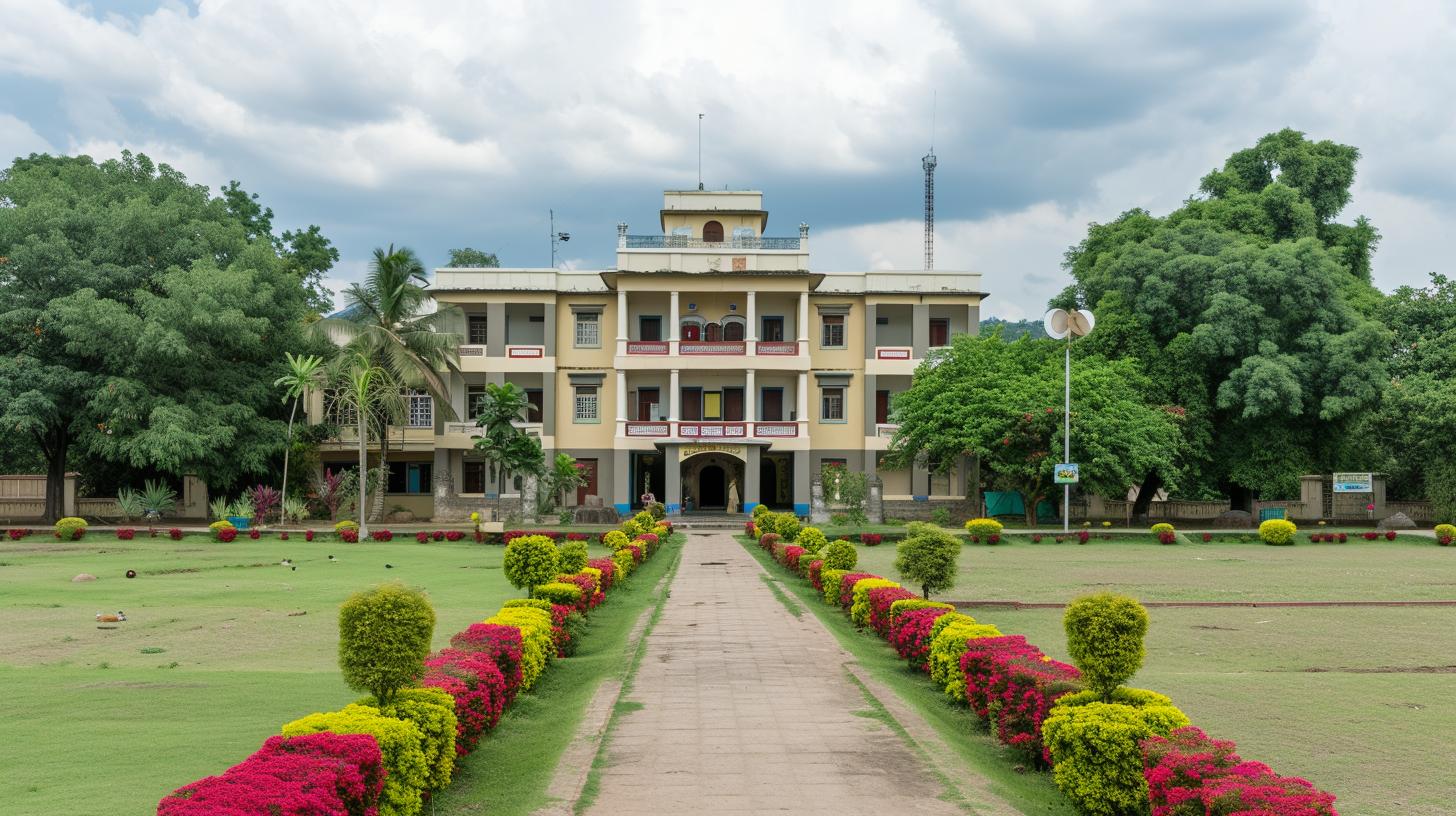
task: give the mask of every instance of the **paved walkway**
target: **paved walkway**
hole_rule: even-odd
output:
[[[860,687],[849,679],[843,665],[851,660],[808,610],[795,619],[761,579],[761,566],[728,534],[690,535],[664,611],[651,633],[628,699],[643,707],[618,716],[611,733],[597,798],[588,813],[609,816],[701,812],[724,816],[752,813],[845,814],[963,814],[966,810],[942,798],[947,789],[903,739],[880,720],[863,716],[870,708]]]

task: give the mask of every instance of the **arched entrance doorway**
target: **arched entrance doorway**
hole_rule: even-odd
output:
[[[728,501],[727,494],[727,479],[724,470],[721,466],[715,464],[705,466],[699,471],[698,482],[698,494],[701,510],[726,510]]]
[[[741,512],[743,508],[744,492],[746,488],[744,477],[744,460],[729,453],[718,451],[706,451],[688,455],[681,463],[683,510],[687,512]]]

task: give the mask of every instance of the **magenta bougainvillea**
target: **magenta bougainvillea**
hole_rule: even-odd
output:
[[[779,559],[783,564],[793,570],[798,571],[800,558],[808,551],[804,548],[796,545],[789,545],[781,548]]]
[[[451,638],[451,646],[459,649],[484,652],[490,655],[497,665],[506,685],[508,704],[513,700],[522,682],[522,642],[521,629],[514,626],[496,624],[476,623]]]
[[[823,560],[815,560],[811,562],[809,569],[809,579],[814,589],[818,592],[823,593],[822,573],[823,565]]]
[[[867,594],[870,609],[869,626],[883,638],[888,639],[890,632],[890,614],[891,606],[896,600],[916,599],[917,595],[900,587],[884,587],[870,590]]]
[[[931,629],[937,619],[950,612],[942,608],[924,608],[906,611],[899,614],[891,626],[889,641],[901,657],[905,659],[914,667],[923,671],[927,670],[927,659],[929,654]]]
[[[871,573],[851,572],[842,576],[840,586],[840,605],[847,610],[852,606],[854,585],[860,580],[869,579],[877,579],[882,577]]]
[[[279,816],[365,816],[375,813],[384,777],[379,747],[372,736],[323,733],[289,738],[271,736],[259,751],[221,775],[208,777],[180,788],[158,803],[158,816],[215,816],[219,814],[275,814]]]
[[[1232,741],[1211,739],[1200,729],[1190,726],[1175,730],[1168,738],[1155,737],[1142,743],[1152,816],[1337,816],[1333,795],[1318,790],[1307,780],[1276,775],[1266,764],[1241,760]]]
[[[447,648],[425,660],[426,673],[420,684],[445,690],[454,699],[457,722],[456,753],[462,756],[474,750],[483,734],[496,726],[507,704],[507,684],[493,656],[490,652]]]
[[[1019,635],[970,640],[961,659],[961,669],[965,673],[967,701],[976,714],[986,721],[1001,742],[1023,751],[1036,765],[1050,765],[1050,759],[1041,741],[1041,724],[1058,698],[1067,692],[1080,690],[1079,673],[1075,667],[1051,659]]]

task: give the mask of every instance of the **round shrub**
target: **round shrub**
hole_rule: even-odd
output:
[[[991,536],[999,536],[1003,529],[1003,525],[994,519],[988,518],[977,518],[966,521],[964,527],[975,541],[989,541]]]
[[[1100,702],[1094,692],[1073,693],[1061,697],[1042,724],[1042,739],[1052,758],[1054,782],[1082,813],[1097,816],[1116,816],[1148,812],[1148,787],[1144,774],[1142,742],[1155,737],[1167,737],[1173,730],[1189,725],[1189,719],[1164,696],[1133,689],[1119,689],[1114,702]]]
[[[1442,546],[1451,546],[1453,542],[1456,542],[1456,525],[1448,524],[1439,524],[1435,526],[1434,531],[1438,544]]]
[[[898,543],[894,567],[911,584],[920,588],[924,598],[929,599],[931,592],[939,592],[951,588],[955,581],[960,542],[952,535],[929,525],[911,525],[911,536]]]
[[[795,543],[811,554],[816,554],[828,543],[827,538],[819,528],[807,526],[800,529]]]
[[[382,703],[371,697],[358,701],[360,705],[377,708],[382,715],[413,723],[422,733],[421,748],[425,758],[427,771],[424,787],[435,792],[450,784],[456,755],[457,720],[454,701],[448,692],[434,687],[401,689],[388,703]]]
[[[538,609],[539,610],[550,613],[553,605],[551,601],[540,598],[519,598],[505,601],[502,605],[502,609],[522,607]]]
[[[398,690],[414,684],[424,673],[424,660],[428,656],[435,622],[435,613],[423,593],[396,583],[383,585],[352,595],[339,609],[339,663],[344,680],[352,688],[373,695],[378,701],[389,702]]]
[[[521,690],[528,690],[533,687],[544,670],[548,660],[555,652],[552,614],[537,609],[517,607],[500,610],[496,615],[487,619],[484,623],[511,626],[521,631]]]
[[[852,601],[850,611],[851,621],[857,626],[864,626],[869,623],[870,607],[869,592],[874,589],[887,588],[900,588],[899,583],[885,579],[864,579],[856,583],[852,592]]]
[[[588,548],[585,541],[565,541],[558,545],[560,556],[559,570],[563,573],[576,573],[586,566],[589,559]]]
[[[556,581],[540,584],[533,588],[532,597],[549,601],[553,605],[561,605],[575,607],[580,603],[583,595],[582,588],[576,584]]]
[[[756,522],[760,521],[763,517],[771,512],[769,508],[764,504],[759,504],[755,505],[751,512],[752,519]]]
[[[820,577],[823,590],[823,596],[826,604],[837,605],[839,601],[842,578],[850,571],[821,567]]]
[[[1294,543],[1297,527],[1293,522],[1281,519],[1269,519],[1259,524],[1259,535],[1266,544],[1279,546],[1290,545]]]
[[[1151,526],[1150,531],[1156,536],[1166,532],[1170,533],[1175,531],[1174,524],[1163,522]]]
[[[820,553],[820,557],[823,562],[821,570],[834,570],[851,571],[857,564],[857,550],[851,542],[844,540],[836,540],[825,545]]]
[[[932,679],[952,701],[961,702],[966,700],[966,685],[965,674],[961,667],[961,659],[966,651],[968,641],[977,639],[1002,636],[994,625],[977,623],[971,616],[953,613],[939,617],[933,627],[928,663]]]
[[[530,590],[535,586],[549,582],[559,573],[560,551],[551,539],[543,535],[528,535],[511,539],[505,549],[502,569],[507,580],[517,588]]]
[[[626,578],[633,570],[635,566],[635,561],[630,551],[626,549],[615,550],[612,558],[614,569],[613,581],[620,581]]]
[[[229,543],[235,540],[239,530],[231,526],[223,528],[217,529],[217,540],[224,543]]]
[[[347,519],[337,522],[334,526],[334,531],[337,533],[341,532],[345,530],[357,531],[359,527],[358,523]]]
[[[79,540],[84,534],[88,526],[84,519],[77,517],[63,517],[54,524],[54,535],[61,540]]]
[[[801,525],[797,517],[792,513],[775,513],[774,530],[784,542],[796,542],[798,536],[801,532]]]
[[[1064,617],[1064,626],[1068,641],[1068,650],[1074,662],[1082,672],[1087,686],[1105,699],[1120,685],[1135,674],[1142,664],[1145,654],[1144,641],[1149,619],[1143,606],[1130,597],[1108,593],[1101,593],[1077,599],[1067,607]]]
[[[602,536],[602,541],[603,545],[615,551],[628,545],[630,540],[626,533],[619,530],[613,530],[606,533]]]

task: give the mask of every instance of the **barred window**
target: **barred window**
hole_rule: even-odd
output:
[[[467,419],[474,420],[480,416],[485,407],[486,389],[484,385],[467,385],[466,401]]]
[[[434,424],[433,415],[433,399],[427,392],[419,391],[410,391],[408,395],[408,426],[412,428],[433,428]]]
[[[821,346],[825,348],[845,348],[845,317],[841,315],[823,315]]]
[[[483,494],[485,490],[485,462],[467,460],[462,463],[462,493],[469,494]]]
[[[844,421],[844,387],[840,386],[822,388],[821,400],[821,420],[835,422]]]
[[[470,315],[468,318],[468,336],[467,340],[468,344],[477,345],[483,345],[487,344],[487,318],[483,315]]]
[[[337,389],[326,389],[323,394],[325,418],[332,424],[341,426],[352,427],[356,424],[357,416],[351,404],[339,395]]]
[[[598,403],[598,386],[577,386],[575,390],[574,411],[574,422],[599,422]]]
[[[600,336],[600,314],[593,312],[578,312],[575,316],[575,337],[574,346],[579,347],[600,347],[601,343]]]

